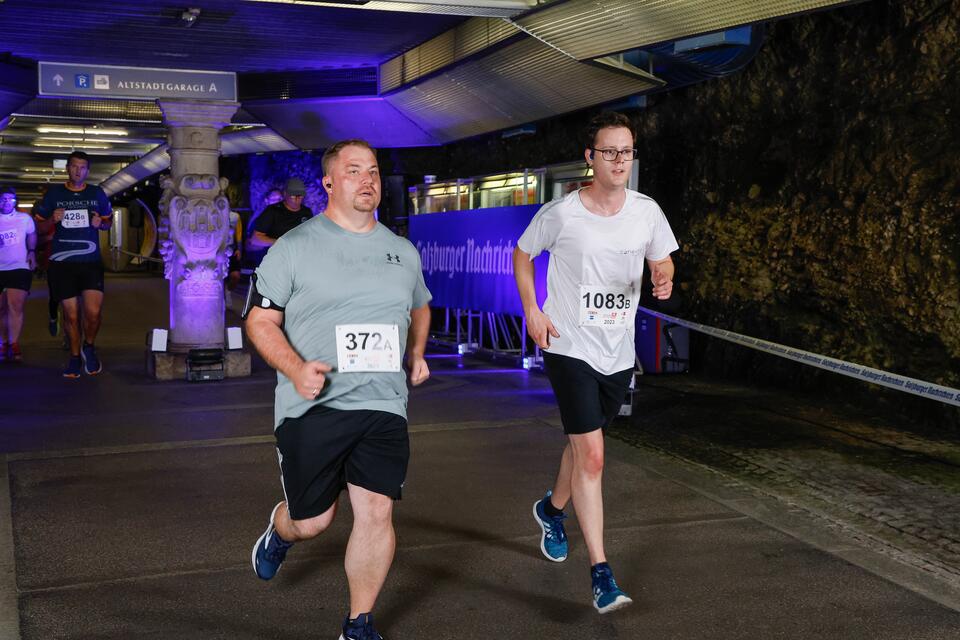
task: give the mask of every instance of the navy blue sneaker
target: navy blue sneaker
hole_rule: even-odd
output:
[[[602,614],[611,612],[627,606],[633,602],[617,585],[609,565],[605,562],[598,564],[591,568],[591,573],[594,605],[597,611]]]
[[[252,551],[252,562],[255,573],[261,580],[270,580],[277,574],[288,550],[295,544],[284,541],[275,530],[274,523],[275,514],[283,502],[276,505],[271,514],[268,526],[265,531],[257,541]]]
[[[552,517],[547,515],[544,509],[545,501],[550,499],[552,492],[548,491],[543,499],[536,501],[533,506],[533,516],[542,529],[542,535],[540,545],[542,552],[547,559],[556,562],[563,562],[568,556],[568,545],[563,522],[567,514]]]
[[[71,356],[66,367],[65,368],[62,373],[63,377],[73,379],[81,378],[82,372],[82,361],[80,356]]]
[[[102,365],[96,353],[95,345],[83,343],[81,350],[81,356],[85,373],[92,376],[101,373],[102,369]]]
[[[383,637],[374,629],[372,613],[364,613],[353,620],[349,619],[349,614],[344,622],[341,635],[339,640],[383,640]]]

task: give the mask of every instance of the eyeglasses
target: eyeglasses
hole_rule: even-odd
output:
[[[625,161],[633,161],[636,157],[637,149],[623,149],[619,150],[610,148],[606,149],[601,149],[591,148],[592,151],[599,152],[604,161],[614,161],[621,157]]]

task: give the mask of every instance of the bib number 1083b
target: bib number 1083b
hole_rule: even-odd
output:
[[[579,322],[580,326],[613,327],[624,327],[633,321],[636,309],[636,304],[634,298],[634,291],[632,287],[608,287],[596,285],[580,285]]]
[[[621,293],[606,293],[596,292],[592,293],[588,291],[582,295],[585,308],[605,309],[609,310],[618,309],[629,309],[631,306],[631,301],[628,295]]]
[[[395,372],[401,370],[401,358],[398,325],[382,324],[352,324],[335,326],[338,361],[338,371],[343,373],[356,372]]]

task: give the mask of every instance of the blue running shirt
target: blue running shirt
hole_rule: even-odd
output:
[[[52,218],[54,210],[62,207],[66,212],[62,221],[56,225],[54,234],[50,260],[57,262],[96,262],[101,260],[99,248],[99,230],[92,227],[90,221],[94,211],[101,216],[109,216],[112,212],[112,207],[105,193],[99,186],[87,185],[80,191],[74,191],[65,184],[51,186],[34,212],[46,219]]]

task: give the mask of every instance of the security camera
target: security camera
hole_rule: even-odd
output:
[[[202,9],[196,8],[188,8],[182,12],[180,17],[185,26],[189,27],[193,25],[199,17]]]

